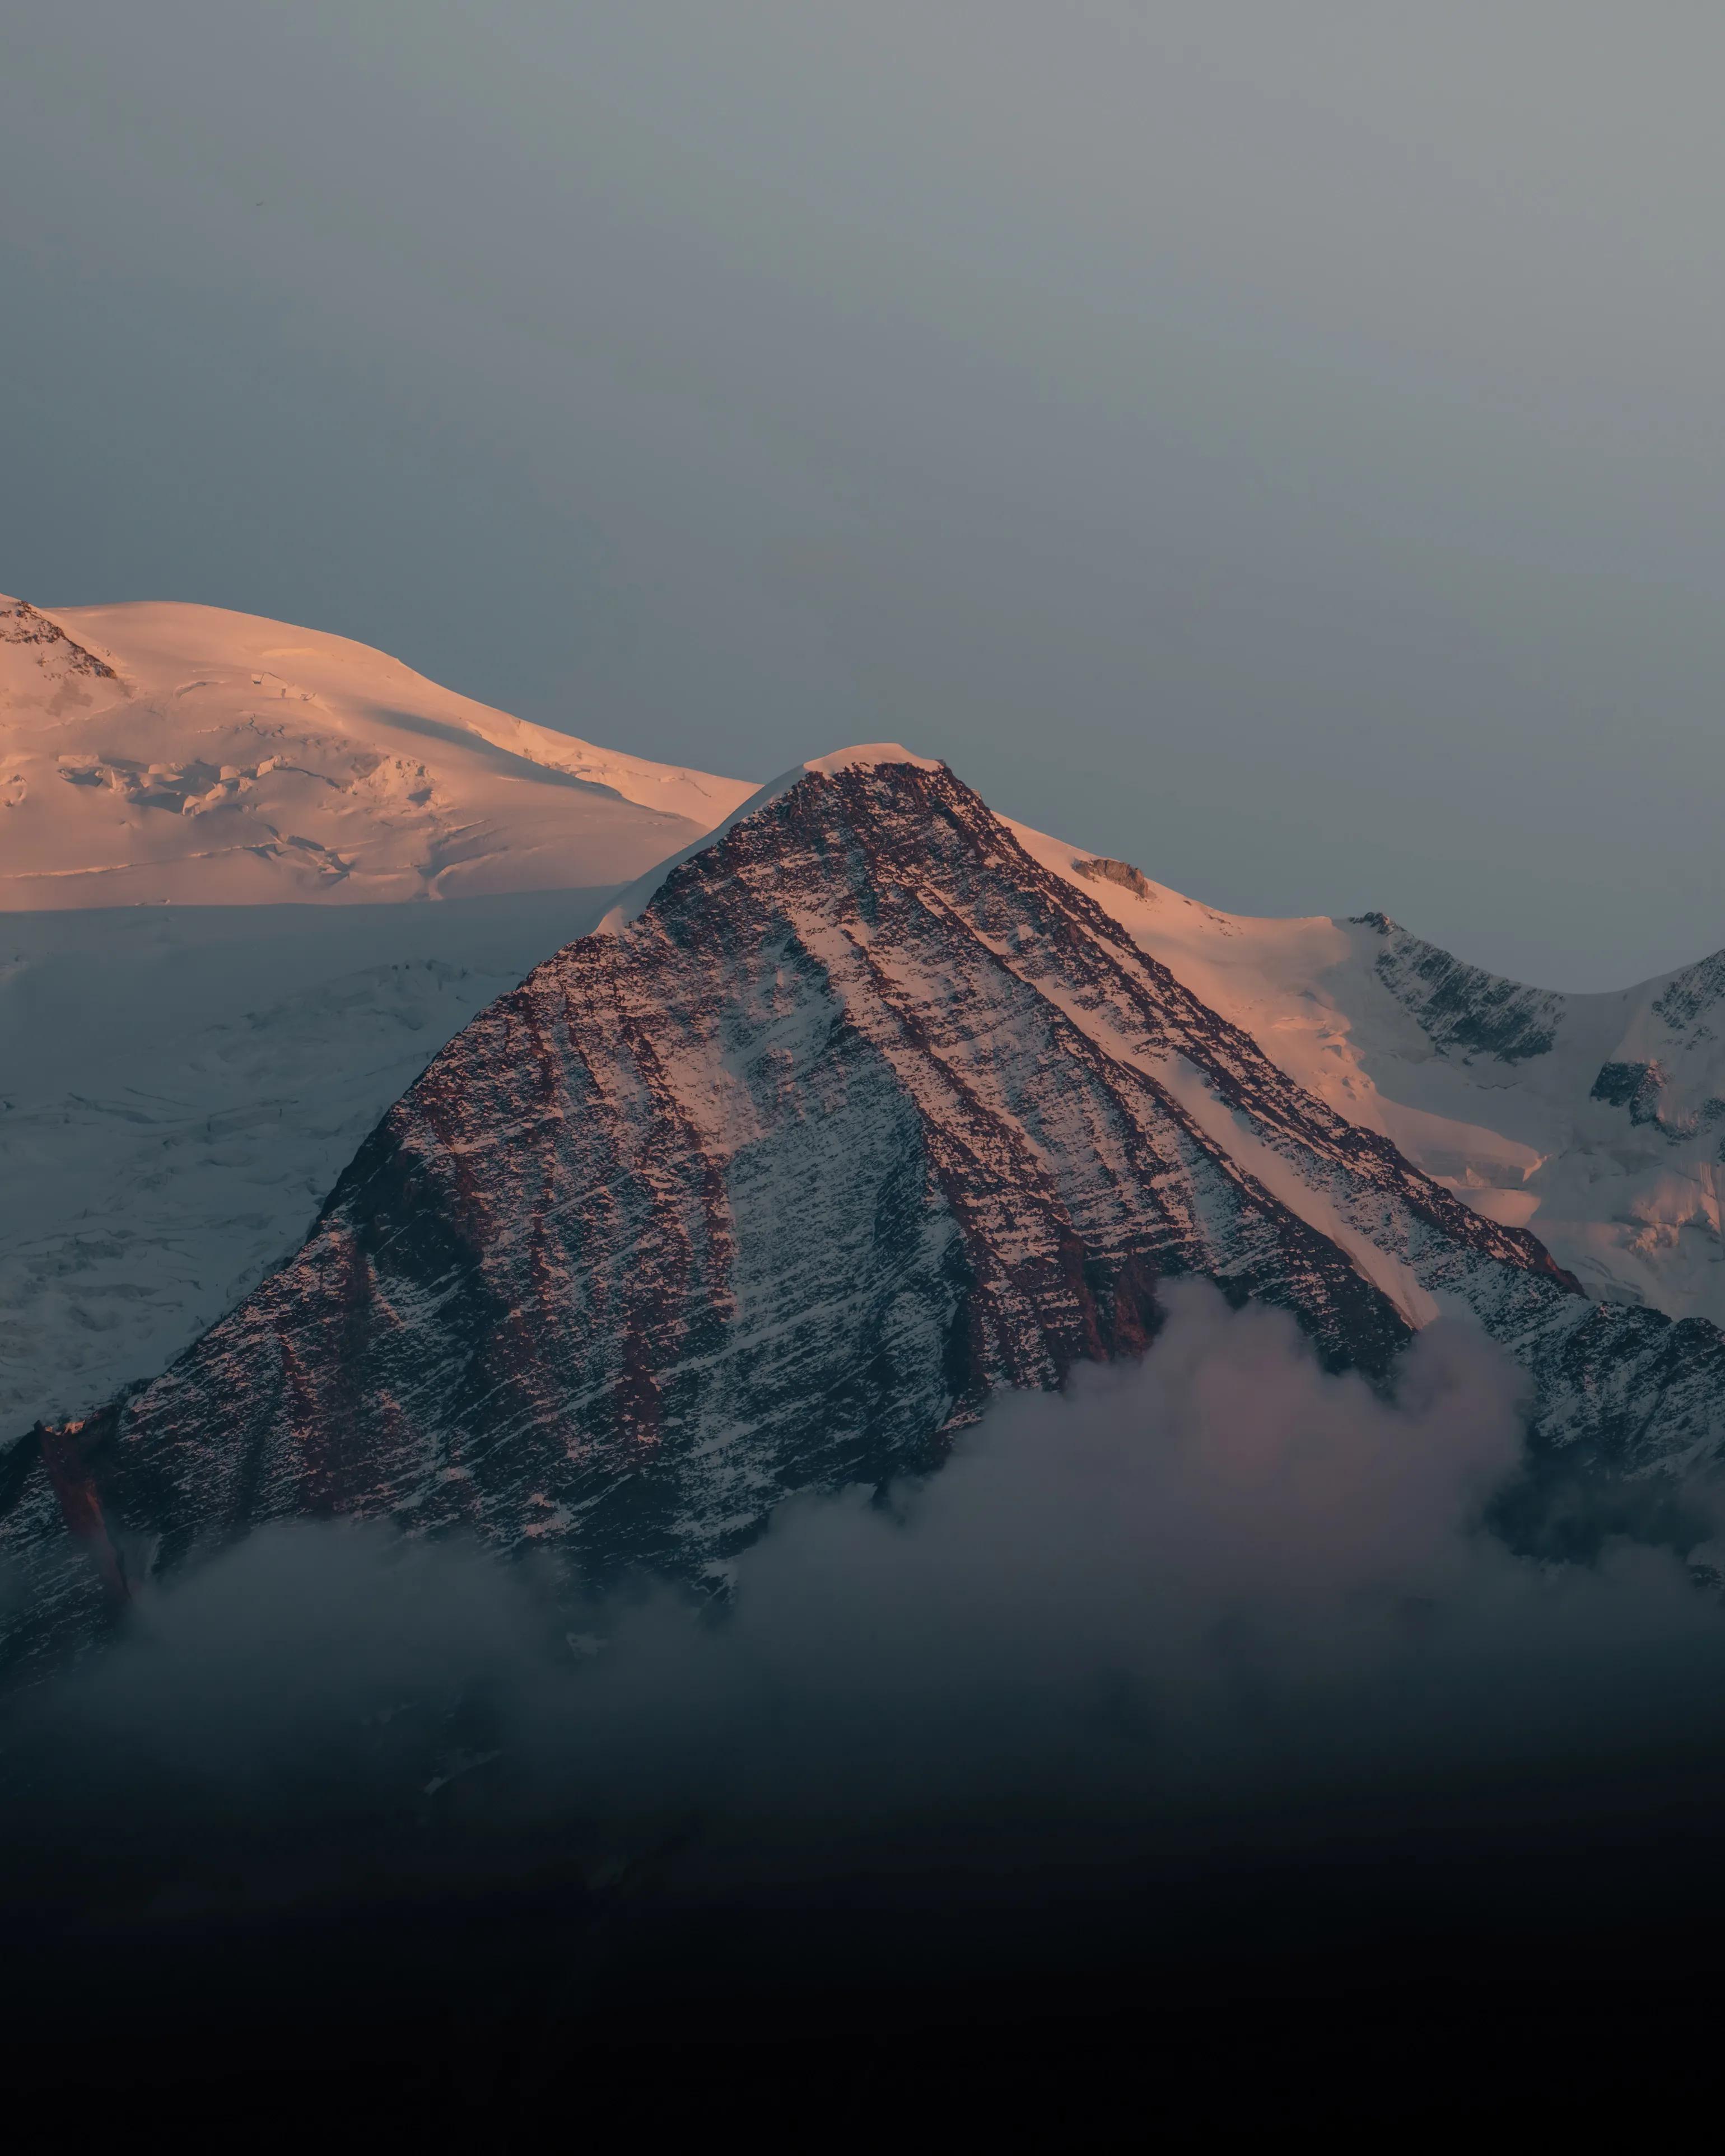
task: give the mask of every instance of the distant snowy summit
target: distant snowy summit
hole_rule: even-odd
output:
[[[444,690],[395,660],[349,639],[212,608],[157,603],[61,610],[0,598],[0,911],[174,903],[361,902],[621,885],[710,829],[754,791],[752,784],[603,750]]]

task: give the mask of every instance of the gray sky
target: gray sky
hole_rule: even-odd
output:
[[[1725,153],[1717,116],[1725,23],[1714,1],[1287,0],[23,0],[0,24],[0,586],[52,605],[142,597],[201,599],[349,633],[518,713],[640,752],[758,776],[850,739],[893,737],[947,757],[997,805],[1235,911],[1389,912],[1471,957],[1559,987],[1612,986],[1725,944],[1724,610]]]

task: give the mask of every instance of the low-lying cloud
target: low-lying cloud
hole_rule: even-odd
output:
[[[1543,1850],[1665,1833],[1674,1798],[1725,1758],[1725,1612],[1678,1553],[1621,1543],[1582,1566],[1517,1556],[1486,1524],[1488,1504],[1522,1465],[1517,1373],[1479,1335],[1440,1324],[1413,1344],[1390,1398],[1322,1371],[1285,1315],[1182,1285],[1142,1364],[1080,1372],[1064,1395],[1003,1398],[926,1483],[788,1504],[738,1563],[729,1604],[698,1609],[666,1589],[585,1602],[549,1568],[506,1567],[470,1548],[404,1545],[373,1529],[299,1524],[265,1532],[141,1605],[129,1638],[11,1709],[5,1765],[11,1897],[39,1943],[123,1920],[132,1947],[193,1917],[264,1927],[316,1897],[357,1893],[396,1910],[444,1881],[554,1876],[586,1911],[680,1897],[737,1906],[796,1882],[962,1874],[1045,1906],[1074,1869],[1132,1878],[1182,1857],[1246,1866],[1364,1834],[1420,1854],[1508,1821]],[[918,1945],[934,1935],[923,1887]]]

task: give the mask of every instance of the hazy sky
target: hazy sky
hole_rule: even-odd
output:
[[[852,739],[889,737],[947,757],[997,805],[1235,911],[1389,912],[1469,956],[1561,987],[1612,986],[1725,944],[1725,223],[1717,0],[22,0],[0,24],[0,586],[53,605],[141,597],[199,599],[349,633],[518,713],[638,752],[754,776]]]

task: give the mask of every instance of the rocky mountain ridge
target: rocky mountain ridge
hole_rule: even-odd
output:
[[[357,1513],[422,1532],[462,1527],[506,1549],[552,1544],[600,1576],[637,1566],[711,1580],[785,1496],[927,1466],[995,1387],[1057,1385],[1076,1361],[1138,1351],[1155,1329],[1158,1281],[1191,1273],[1290,1309],[1330,1365],[1382,1373],[1414,1328],[1448,1310],[1470,1315],[1522,1364],[1543,1445],[1629,1472],[1695,1460],[1717,1444],[1725,1344],[1712,1326],[1591,1301],[1530,1234],[1486,1217],[1301,1085],[1153,957],[1076,879],[1046,865],[946,767],[876,747],[788,773],[465,1027],[388,1114],[337,1183],[305,1247],[151,1384],[68,1435],[93,1502],[134,1568],[162,1570],[273,1517]],[[24,1632],[39,1646],[92,1623],[101,1583],[69,1549],[54,1475],[24,1447],[13,1459],[1,1543],[32,1583]]]
[[[1468,963],[1376,912],[1351,919],[1252,920],[1199,905],[1121,863],[1106,868],[1081,850],[1016,824],[1018,837],[1044,865],[1081,883],[1140,944],[1207,1003],[1249,1031],[1281,1069],[1354,1122],[1380,1132],[1472,1209],[1509,1225],[1530,1226],[1594,1296],[1725,1322],[1725,952],[1620,992],[1564,995],[1510,981]]]

